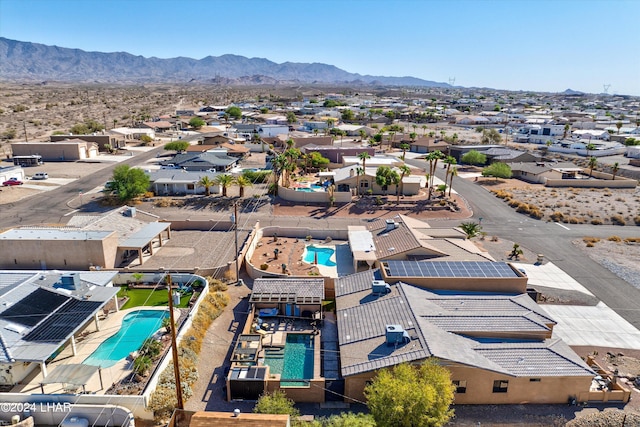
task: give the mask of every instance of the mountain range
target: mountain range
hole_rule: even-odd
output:
[[[263,58],[251,58],[229,54],[218,56],[208,56],[200,60],[184,57],[163,59],[154,57],[148,58],[124,52],[109,53],[93,52],[14,40],[0,37],[0,81],[36,81],[85,82],[110,83],[181,83],[196,82],[235,85],[282,84],[331,84],[452,87],[446,83],[430,81],[408,76],[398,77],[363,75],[348,72],[332,65],[321,63],[303,63],[287,62],[279,64]]]

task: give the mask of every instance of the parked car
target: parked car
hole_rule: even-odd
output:
[[[23,183],[22,181],[17,178],[13,177],[8,180],[3,182],[2,185],[5,186],[11,186],[22,185]]]
[[[45,180],[49,178],[48,175],[48,173],[44,172],[36,172],[32,177],[32,179],[37,180]]]

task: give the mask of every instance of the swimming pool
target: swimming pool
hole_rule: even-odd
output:
[[[317,185],[314,184],[309,187],[298,187],[294,190],[296,191],[307,192],[317,192],[324,191],[324,187]]]
[[[305,249],[303,256],[303,261],[310,264],[314,264],[317,255],[317,264],[330,267],[336,266],[336,263],[330,259],[335,253],[335,249],[326,247],[318,247],[311,245],[307,245]]]
[[[269,366],[271,374],[281,374],[280,386],[295,386],[308,385],[308,380],[313,378],[314,364],[314,336],[310,334],[297,334],[287,333],[286,342],[284,348],[279,347],[269,348],[265,348],[265,355],[264,364]]]
[[[155,333],[161,326],[163,318],[169,317],[169,312],[165,310],[138,310],[127,314],[124,318],[119,331],[101,343],[95,351],[83,361],[83,364],[96,366],[100,366],[104,368],[110,367],[120,360],[126,357],[132,352],[137,351],[145,340]]]

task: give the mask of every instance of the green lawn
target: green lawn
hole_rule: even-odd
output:
[[[127,297],[130,299],[120,309],[126,309],[141,306],[168,306],[168,290],[136,289],[127,289],[127,287],[123,286],[118,293],[118,297]],[[186,308],[189,301],[193,293],[189,292],[182,295],[180,299],[180,304],[176,307],[181,308]]]

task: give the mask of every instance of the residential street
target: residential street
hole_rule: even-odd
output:
[[[640,291],[597,263],[593,262],[570,242],[588,236],[604,238],[614,235],[622,237],[637,237],[640,233],[637,226],[617,226],[573,224],[567,226],[533,219],[525,215],[517,213],[505,203],[498,199],[483,187],[476,185],[472,180],[458,179],[454,183],[454,189],[465,197],[474,212],[473,219],[477,222],[481,217],[483,230],[490,234],[514,241],[536,253],[544,254],[546,260],[551,261],[588,289],[598,298],[637,328],[640,328]],[[407,162],[413,166],[425,168],[428,164],[424,161],[412,160]],[[437,177],[444,179],[444,170],[438,168]],[[451,223],[453,227],[459,224]]]

